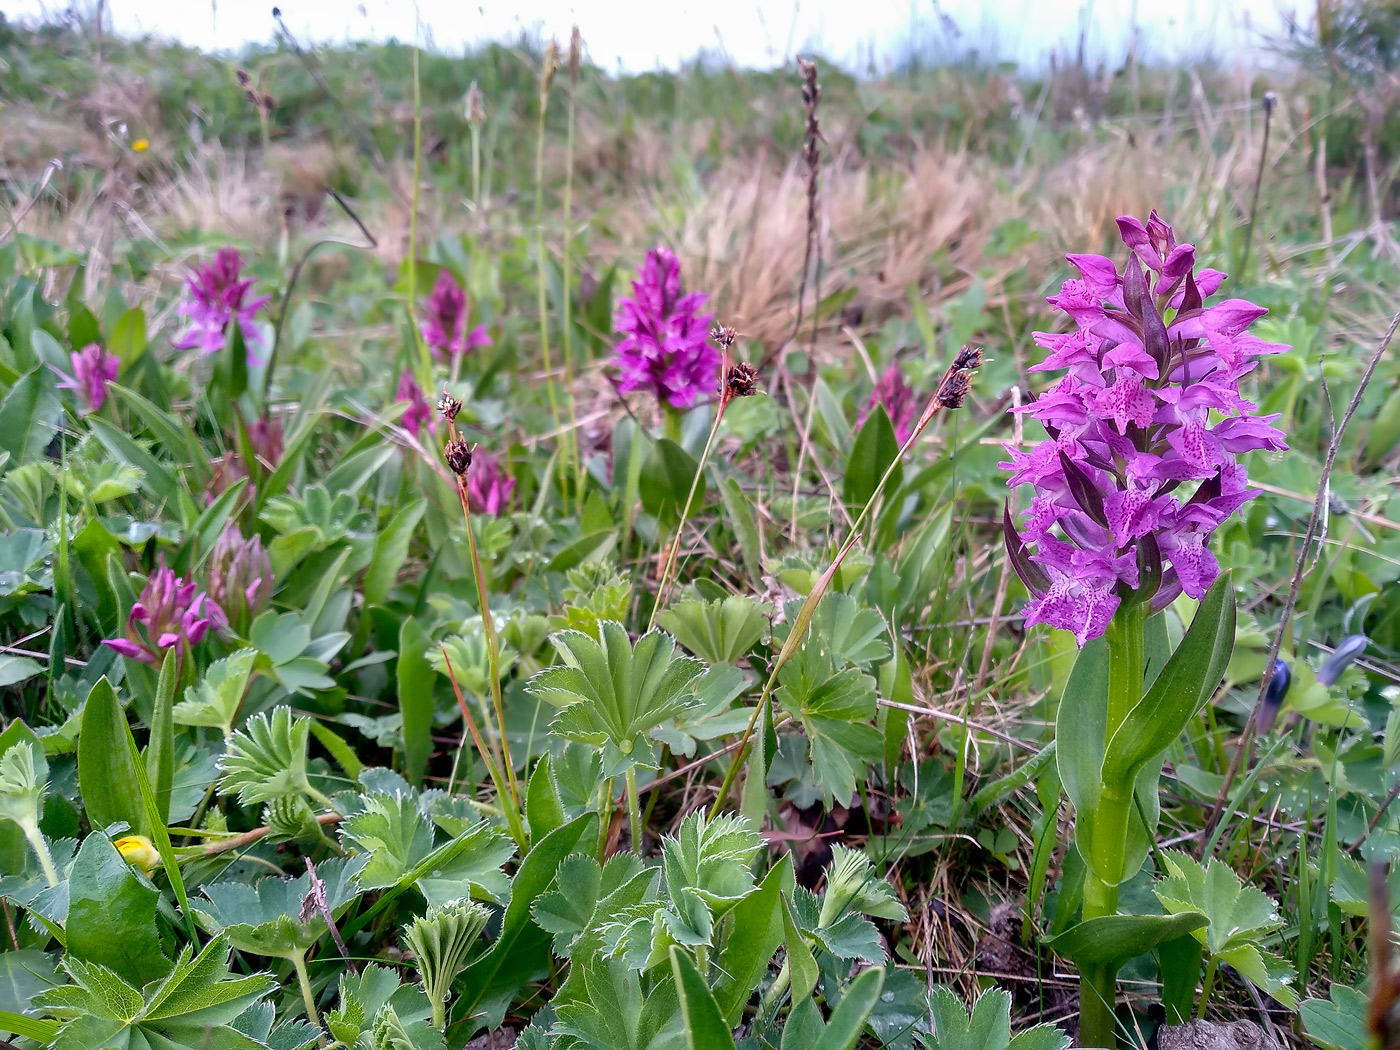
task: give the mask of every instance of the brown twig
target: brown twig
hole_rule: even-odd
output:
[[[252,845],[269,835],[273,829],[269,826],[263,826],[231,837],[207,844],[202,851],[204,856],[211,856]],[[341,814],[332,812],[317,815],[315,819],[323,827],[336,824],[343,819]]]

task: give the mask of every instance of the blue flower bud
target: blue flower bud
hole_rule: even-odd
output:
[[[1270,679],[1258,712],[1258,727],[1260,732],[1267,732],[1273,727],[1279,711],[1291,685],[1291,673],[1287,664],[1281,659],[1276,658],[1273,667],[1273,673]]]
[[[1364,652],[1370,643],[1368,637],[1362,633],[1345,637],[1336,647],[1316,674],[1317,681],[1329,687],[1336,682],[1344,670]]]

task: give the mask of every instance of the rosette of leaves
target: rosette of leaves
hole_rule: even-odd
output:
[[[955,992],[940,984],[932,989],[929,996],[929,1004],[933,1019],[933,1033],[918,1033],[918,1040],[929,1050],[1064,1050],[1072,1042],[1061,1030],[1049,1024],[1038,1024],[1012,1036],[1010,1019],[1011,997],[1004,989],[990,989],[982,993],[969,1011]]]
[[[276,985],[268,974],[232,978],[228,966],[228,946],[224,938],[215,937],[193,959],[190,946],[183,948],[170,974],[142,988],[134,987],[111,969],[70,957],[63,964],[73,983],[45,990],[31,999],[31,1008],[64,1022],[52,1046],[57,1050],[85,1050],[97,1047],[177,1046],[200,1047],[209,1050],[263,1050],[266,1044],[239,1030],[238,1019]],[[287,1044],[279,1039],[279,1045],[300,1045],[302,1039]]]
[[[237,792],[238,801],[246,806],[292,795],[306,795],[332,811],[334,806],[330,799],[311,785],[307,772],[307,754],[311,719],[297,716],[287,706],[278,706],[270,714],[260,713],[249,720],[245,727],[230,737],[226,752],[219,762],[220,775],[219,786],[223,793]]]
[[[1267,937],[1284,926],[1275,902],[1263,891],[1245,884],[1228,865],[1212,857],[1205,866],[1180,851],[1163,851],[1161,860],[1169,874],[1154,885],[1154,892],[1168,914],[1197,912],[1205,914],[1208,923],[1190,934],[1200,948],[1188,958],[1173,961],[1184,972],[1164,975],[1169,984],[1163,998],[1170,999],[1173,988],[1180,988],[1179,1002],[1168,1002],[1169,1015],[1174,1005],[1183,1018],[1189,1011],[1189,995],[1193,993],[1202,949],[1205,955],[1207,968],[1201,1002],[1208,1001],[1218,966],[1225,962],[1246,980],[1288,1008],[1297,1009],[1298,997],[1291,985],[1295,974],[1288,962],[1261,946]]]
[[[301,984],[309,1020],[318,1023],[305,962],[306,954],[329,930],[321,909],[304,905],[313,888],[309,872],[297,878],[266,877],[251,885],[241,882],[220,882],[203,887],[204,899],[192,898],[189,905],[200,925],[242,952],[291,961]],[[353,880],[365,863],[364,858],[328,860],[317,868],[317,877],[324,885],[326,907],[334,919],[344,912],[361,893]]]
[[[442,1034],[429,1023],[431,1010],[428,998],[420,987],[401,983],[394,970],[370,963],[361,974],[344,973],[340,981],[338,1006],[325,1014],[326,1027],[338,1044],[356,1050],[441,1050],[443,1043]]]
[[[510,883],[501,868],[515,852],[510,839],[470,812],[464,801],[438,792],[419,793],[389,770],[372,769],[363,771],[359,779],[365,792],[361,797],[362,809],[341,823],[343,843],[369,855],[356,880],[360,889],[385,889],[394,895],[415,887],[431,905],[440,906],[472,895],[499,902],[508,895]]]
[[[605,774],[611,776],[640,765],[655,766],[656,748],[648,733],[688,707],[691,685],[705,669],[701,661],[675,653],[675,639],[659,630],[646,633],[633,646],[623,625],[613,620],[601,621],[597,640],[581,631],[560,631],[550,637],[563,663],[544,668],[529,680],[527,687],[535,696],[561,709],[551,726],[559,736],[603,748]]]
[[[446,1004],[453,980],[475,949],[486,946],[479,939],[490,915],[483,906],[466,900],[456,900],[439,907],[430,907],[426,914],[415,919],[404,931],[404,944],[412,953],[419,972],[422,986],[431,1006],[433,1027],[441,1031],[444,1025]]]
[[[623,958],[633,969],[646,971],[669,964],[669,947],[679,945],[695,953],[703,968],[710,948],[715,947],[715,924],[755,889],[752,865],[762,841],[743,816],[722,816],[712,821],[697,811],[683,821],[677,835],[664,839],[661,888],[665,893],[630,907],[619,907],[599,929],[606,955]]]

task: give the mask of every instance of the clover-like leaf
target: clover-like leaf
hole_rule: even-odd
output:
[[[439,907],[431,907],[427,914],[414,920],[404,931],[404,945],[411,950],[420,974],[421,983],[431,1005],[433,1028],[443,1030],[446,1004],[453,980],[474,949],[480,946],[479,938],[489,919],[489,913],[482,905],[459,899]]]
[[[657,622],[674,636],[679,643],[696,656],[711,664],[734,664],[748,655],[761,638],[768,625],[763,606],[747,596],[730,595],[707,602],[692,598],[679,601],[657,616]]]
[[[918,1039],[930,1050],[1064,1050],[1072,1042],[1060,1029],[1048,1024],[1037,1024],[1012,1037],[1010,1018],[1011,996],[1003,989],[990,989],[983,992],[969,1010],[952,990],[940,984],[932,989],[929,999],[934,1024],[932,1033],[918,1033]]]
[[[751,864],[761,845],[761,838],[743,817],[725,815],[711,821],[698,811],[683,821],[675,838],[667,837],[663,844],[663,872],[666,889],[673,903],[678,905],[684,898],[683,890],[691,890],[713,910],[716,918],[724,914],[755,887]]]

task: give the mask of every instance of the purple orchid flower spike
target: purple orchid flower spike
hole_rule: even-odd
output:
[[[188,281],[188,298],[179,308],[179,313],[189,319],[189,324],[172,343],[178,349],[198,349],[204,356],[216,353],[224,348],[229,324],[236,321],[240,327],[250,364],[264,364],[254,348],[262,345],[263,340],[254,323],[256,313],[271,297],[247,298],[254,280],[241,278],[242,261],[239,252],[230,246],[218,252],[212,263],[197,267]]]
[[[620,371],[618,389],[622,394],[637,389],[650,389],[659,402],[678,409],[690,408],[702,394],[716,390],[721,356],[706,337],[714,315],[700,312],[709,296],[699,292],[681,295],[680,262],[668,248],[658,247],[649,251],[633,283],[634,297],[619,300],[615,328],[623,338],[614,350],[612,362]]]
[[[403,428],[416,436],[420,437],[425,426],[431,434],[437,432],[434,413],[430,403],[410,371],[405,370],[400,377],[395,396],[395,402],[408,402],[409,406],[400,419],[400,424]]]
[[[74,390],[82,400],[87,414],[102,410],[107,397],[107,385],[116,379],[120,369],[120,360],[116,356],[106,352],[99,344],[93,343],[70,355],[73,371],[73,375],[56,384],[58,388]]]
[[[914,392],[896,361],[891,364],[875,386],[865,407],[858,419],[858,426],[863,425],[869,413],[877,404],[884,407],[893,425],[897,443],[902,447],[912,433],[916,412]]]
[[[101,643],[123,655],[147,664],[158,665],[167,650],[178,647],[181,652],[203,640],[210,629],[223,630],[229,625],[223,610],[191,580],[178,577],[164,564],[163,557],[157,568],[149,577],[137,601],[130,610],[125,637],[105,640]]]
[[[1288,349],[1250,335],[1247,328],[1266,310],[1241,298],[1205,304],[1225,278],[1219,271],[1195,270],[1196,247],[1176,242],[1173,229],[1154,212],[1145,223],[1127,216],[1117,220],[1129,256],[1121,272],[1107,256],[1068,255],[1079,274],[1047,301],[1075,323],[1067,334],[1035,333],[1036,342],[1051,353],[1035,370],[1067,369],[1068,375],[1021,410],[1042,422],[1049,437],[1029,451],[1007,445],[1009,485],[1029,484],[1036,490],[1019,530],[1007,508],[1003,531],[1012,565],[1033,595],[1026,607],[1026,625],[1043,623],[1072,632],[1080,646],[1101,634],[1124,601],[1145,602],[1151,612],[1165,607],[1180,592],[1199,599],[1220,573],[1209,540],[1226,519],[1252,497],[1240,456],[1255,450],[1285,451],[1284,435],[1240,393],[1240,380],[1257,366],[1258,357]]]
[[[425,318],[421,326],[422,335],[435,357],[441,359],[445,353],[450,360],[476,347],[493,345],[486,326],[481,324],[467,331],[470,312],[466,293],[457,283],[450,272],[443,268],[439,274],[433,289],[425,304]]]
[[[473,512],[499,516],[508,509],[516,482],[514,478],[502,474],[497,456],[487,452],[478,452],[472,461],[468,477],[468,498]]]

